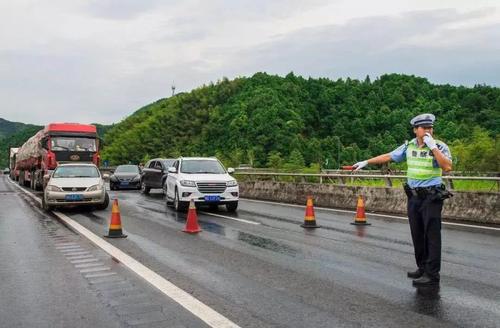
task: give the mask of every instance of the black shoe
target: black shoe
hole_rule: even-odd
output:
[[[407,272],[407,277],[412,279],[416,279],[420,278],[424,274],[424,270],[419,268],[415,271],[411,272]]]
[[[428,276],[430,275],[424,274],[420,278],[413,280],[413,286],[416,287],[426,287],[439,286],[440,281],[439,278]]]

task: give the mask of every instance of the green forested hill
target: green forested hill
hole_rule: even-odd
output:
[[[0,168],[8,167],[9,149],[11,147],[19,147],[30,137],[44,127],[40,126],[27,124],[17,123],[18,129],[16,130],[11,130],[2,137],[0,137]]]
[[[336,168],[339,164],[343,165],[390,151],[413,136],[409,120],[418,113],[429,112],[436,114],[435,135],[452,146],[456,169],[477,170],[498,170],[499,142],[495,142],[500,128],[500,89],[481,85],[471,88],[431,84],[424,78],[395,74],[385,75],[373,81],[367,77],[364,81],[352,80],[306,79],[289,74],[285,77],[273,76],[263,73],[258,73],[249,78],[240,78],[230,81],[226,79],[168,99],[162,99],[141,109],[109,130],[105,136],[106,147],[101,157],[114,164],[143,161],[156,156],[171,157],[197,155],[216,155],[227,164],[234,165],[245,163],[258,167],[299,167],[317,163],[324,167]]]
[[[13,122],[0,118],[0,138],[4,138],[14,134],[28,127],[33,127],[33,125],[26,124],[17,122]]]
[[[0,118],[0,168],[8,167],[9,147],[19,147],[30,137],[43,128],[43,126],[19,123],[7,121]],[[104,125],[93,123],[95,125],[100,136],[104,135],[113,125]]]

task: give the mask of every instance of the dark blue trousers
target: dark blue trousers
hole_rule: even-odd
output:
[[[428,195],[423,197],[419,196],[412,196],[408,198],[408,212],[409,222],[414,248],[416,263],[418,268],[422,269],[430,276],[439,279],[439,275],[441,264],[441,213],[443,204],[443,200],[433,200],[433,195]]]

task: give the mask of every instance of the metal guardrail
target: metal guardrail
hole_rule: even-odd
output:
[[[322,174],[304,173],[290,173],[254,172],[240,172],[235,172],[236,175],[241,176],[260,176],[271,177],[274,181],[278,177],[290,177],[299,178],[302,182],[306,182],[306,177],[315,177],[319,179],[319,183],[330,182],[330,183],[336,181],[341,185],[345,185],[348,178],[352,181],[355,179],[380,179],[384,180],[387,187],[393,187],[393,180],[405,180],[407,179],[406,175],[391,175],[387,174],[383,175],[379,174],[359,174],[351,172],[348,174],[328,174],[320,173]],[[500,177],[470,176],[453,176],[447,175],[442,177],[444,182],[448,189],[452,190],[454,189],[453,182],[455,180],[484,181],[491,181],[496,182],[497,189],[500,193]]]

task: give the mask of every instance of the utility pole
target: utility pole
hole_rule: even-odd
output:
[[[340,137],[338,137],[337,142],[338,151],[337,152],[337,158],[338,168],[340,171],[341,166],[340,161]]]
[[[172,98],[175,94],[175,87],[176,89],[174,82],[172,82],[172,87],[171,85],[172,93]]]

